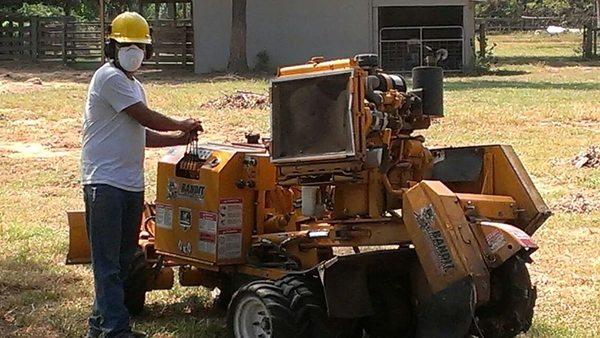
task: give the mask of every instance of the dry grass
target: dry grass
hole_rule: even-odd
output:
[[[64,266],[67,238],[65,210],[82,208],[82,200],[78,180],[80,117],[91,71],[78,71],[62,67],[37,67],[0,64],[0,336],[57,337],[83,335],[92,294],[92,281],[88,267]],[[581,151],[593,145],[600,145],[600,63],[579,63],[574,52],[580,37],[570,35],[555,37],[516,35],[490,37],[498,45],[495,50],[500,62],[494,74],[478,77],[450,77],[446,85],[446,117],[425,133],[430,145],[459,145],[479,143],[508,143],[514,146],[544,196],[551,206],[570,197],[572,193],[581,193],[589,200],[600,200],[600,168],[575,168],[569,161]],[[572,213],[559,210],[535,236],[541,248],[534,256],[536,263],[530,267],[538,288],[539,298],[533,330],[526,336],[539,337],[600,337],[600,259],[597,254],[600,241],[600,211]],[[199,117],[204,121],[207,139],[217,141],[237,141],[250,129],[266,134],[268,130],[268,113],[260,110],[214,110],[202,108],[202,104],[237,90],[266,93],[268,84],[265,79],[232,80],[194,76],[164,71],[143,74],[151,106],[170,115]],[[204,289],[178,289],[151,293],[147,318],[135,322],[135,326],[160,337],[211,337],[221,333],[222,319],[203,308],[208,295]],[[155,163],[160,151],[149,151],[147,158],[148,199],[154,195]],[[41,79],[41,85],[25,81],[33,77]]]

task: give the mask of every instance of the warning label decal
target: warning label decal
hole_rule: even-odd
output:
[[[200,235],[198,248],[200,252],[208,253],[214,255],[216,252],[216,237],[214,233],[202,232],[200,232]]]
[[[229,198],[220,200],[218,223],[218,259],[235,259],[241,257],[242,245],[243,208],[243,200],[240,198]]]
[[[486,235],[486,240],[489,246],[492,253],[495,253],[505,245],[506,245],[506,241],[502,233],[498,230],[495,230]]]
[[[199,231],[201,232],[205,232],[216,233],[218,219],[218,215],[219,214],[210,212],[200,211],[199,220]]]
[[[233,259],[241,257],[242,239],[241,229],[233,229],[227,230],[219,231],[218,242],[218,255],[219,259]]]
[[[231,199],[221,199],[219,211],[220,215],[219,220],[219,230],[223,229],[242,228],[243,219],[242,218],[243,206],[242,199],[233,198]]]
[[[213,255],[217,254],[216,253],[216,235],[218,220],[218,214],[212,212],[200,211],[199,216],[199,234],[200,234],[198,246],[199,251]]]
[[[171,206],[163,204],[156,204],[156,216],[155,218],[157,227],[172,230],[173,209]]]

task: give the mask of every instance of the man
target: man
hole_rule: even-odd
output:
[[[137,337],[146,335],[131,331],[129,323],[129,314],[124,304],[124,288],[123,283],[137,248],[138,235],[144,200],[144,180],[143,167],[145,147],[160,147],[182,145],[197,137],[197,133],[202,130],[200,122],[194,119],[176,120],[149,109],[146,102],[145,92],[141,84],[133,75],[151,52],[151,40],[149,27],[145,19],[137,13],[125,12],[114,19],[106,48],[109,61],[96,71],[91,81],[86,104],[83,127],[82,173],[87,229],[92,251],[92,264],[95,286],[95,296],[92,314],[89,319],[88,337]]]

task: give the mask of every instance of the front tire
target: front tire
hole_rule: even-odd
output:
[[[491,298],[489,302],[476,310],[476,322],[471,329],[471,333],[476,336],[488,338],[507,338],[514,337],[520,333],[528,331],[531,326],[537,294],[537,290],[532,284],[524,259],[519,256],[513,256],[496,269],[491,272]]]
[[[227,319],[227,326],[230,337],[241,338],[251,338],[255,337],[266,338],[281,338],[296,337],[298,331],[290,305],[288,298],[284,296],[281,288],[273,282],[268,280],[258,280],[245,285],[236,291],[232,298],[228,308]]]

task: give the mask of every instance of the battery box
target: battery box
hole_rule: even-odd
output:
[[[212,144],[201,144],[192,153],[184,147],[174,147],[159,161],[157,175],[156,221],[155,247],[159,253],[212,265],[241,264],[245,262],[245,255],[248,251],[255,222],[256,187],[265,188],[275,185],[275,172],[269,162],[269,157],[265,149],[258,147]]]

